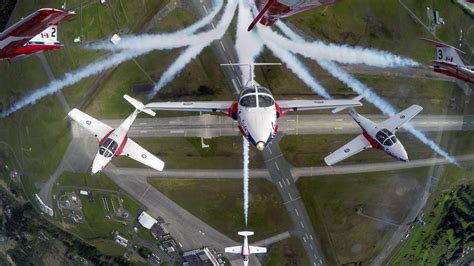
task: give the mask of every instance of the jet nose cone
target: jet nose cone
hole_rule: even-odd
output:
[[[93,165],[91,169],[91,173],[94,174],[96,174],[101,171],[100,167],[96,166],[98,165]]]
[[[260,151],[264,151],[263,150],[265,147],[265,143],[261,141],[260,141],[256,144],[256,148]]]

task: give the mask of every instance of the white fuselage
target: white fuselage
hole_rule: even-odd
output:
[[[113,130],[102,139],[99,143],[99,148],[96,154],[92,164],[92,174],[95,174],[103,170],[110,162],[115,156],[119,156],[125,145],[127,140],[127,132],[137,116],[139,112],[137,109],[131,115],[120,124],[120,126]]]
[[[274,100],[269,91],[261,87],[257,88],[249,88],[244,90],[239,99],[237,111],[237,115],[239,128],[243,136],[258,149],[262,151],[273,138],[276,132],[277,126],[277,112]]]
[[[406,151],[404,147],[401,142],[397,139],[393,133],[384,128],[380,128],[377,124],[364,117],[353,111],[348,112],[351,116],[359,125],[363,130],[363,136],[366,138],[373,148],[379,149],[391,156],[399,160],[404,161],[408,161],[408,156]]]
[[[244,238],[244,242],[242,248],[242,254],[244,266],[247,266],[249,261],[249,257],[251,254],[250,255],[250,250],[248,242],[248,238],[246,235]]]

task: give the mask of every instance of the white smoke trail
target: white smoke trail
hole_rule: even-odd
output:
[[[363,84],[348,73],[343,69],[332,62],[324,60],[319,60],[318,63],[319,65],[348,86],[358,93],[365,96],[364,97],[367,101],[373,104],[385,114],[389,116],[396,115],[397,111],[391,104],[376,94],[374,93],[372,89]],[[459,166],[458,162],[445,151],[430,139],[423,133],[409,124],[404,127],[406,129],[416,137],[422,142],[428,146],[434,151],[443,157],[450,162]]]
[[[247,31],[247,27],[252,21],[252,15],[251,10],[248,4],[248,0],[240,0],[238,13],[237,28],[235,48],[237,53],[239,62],[242,63],[254,63],[256,59],[261,53],[264,47],[262,41],[256,33],[255,31]],[[251,79],[250,74],[250,70],[243,66],[241,67],[242,79],[244,84]]]
[[[142,54],[141,52],[135,51],[125,51],[102,59],[91,64],[86,67],[70,73],[65,74],[64,78],[60,80],[55,80],[51,82],[46,86],[40,88],[34,91],[13,104],[1,114],[2,119],[7,116],[26,106],[34,103],[44,97],[55,93],[65,87],[73,85],[83,79],[96,74]]]
[[[28,105],[33,104],[44,97],[55,93],[60,90],[66,87],[74,84],[85,78],[92,76],[105,70],[116,66],[128,60],[148,53],[153,50],[178,48],[183,46],[183,44],[177,44],[175,40],[168,41],[165,39],[160,39],[161,41],[160,45],[156,47],[152,45],[138,45],[135,50],[125,50],[94,62],[81,69],[65,74],[63,78],[59,80],[54,80],[47,85],[36,90],[16,102],[1,114],[0,117],[5,117],[22,108]],[[216,38],[220,38],[224,33],[231,21],[237,4],[236,0],[230,1],[226,8],[223,18],[220,22],[218,28],[205,33],[198,34],[193,36],[200,36],[196,39],[203,38],[201,41]],[[210,21],[209,17],[213,18],[220,9],[218,5],[208,16],[197,22],[198,26],[201,26],[203,20],[205,21]],[[183,40],[182,33],[176,38]],[[192,30],[200,27],[197,27],[190,26]],[[171,36],[174,34],[169,34],[167,35]]]
[[[285,62],[287,67],[308,86],[317,94],[324,98],[328,99],[332,98],[330,94],[325,90],[325,88],[316,81],[304,65],[295,55],[288,51],[279,47],[271,42],[264,41],[265,45],[272,51],[274,55],[284,62]]]
[[[151,100],[159,91],[162,88],[172,81],[185,67],[188,63],[201,53],[201,51],[209,44],[207,43],[203,45],[198,45],[189,47],[184,51],[180,55],[169,67],[162,75],[160,79],[149,94],[148,96],[148,100]]]
[[[203,34],[197,34],[202,35],[199,43],[191,46],[186,49],[177,59],[162,75],[159,81],[154,87],[148,96],[148,100],[152,98],[159,92],[159,90],[165,86],[175,78],[190,61],[200,54],[203,49],[208,46],[214,41],[220,39],[224,34],[232,20],[235,12],[237,2],[229,3],[226,7],[221,19],[217,25],[215,29]]]
[[[249,198],[249,143],[245,137],[243,137],[243,188],[244,206],[244,210],[245,224],[247,227],[248,218]]]
[[[83,47],[85,48],[95,50],[107,50],[114,51],[127,49],[128,50],[132,50],[139,49],[143,48],[140,43],[142,40],[146,42],[145,38],[160,39],[166,43],[168,38],[173,38],[177,37],[182,38],[182,42],[187,37],[193,34],[197,31],[205,26],[210,24],[215,17],[222,8],[224,1],[222,0],[216,0],[212,2],[214,3],[213,8],[209,14],[191,25],[185,28],[172,33],[153,34],[149,34],[126,36],[122,37],[121,41],[117,45],[113,45],[110,41],[106,40],[95,43],[88,44]],[[180,47],[188,45],[183,43]]]
[[[320,41],[315,41],[311,42],[303,41],[297,39],[291,40],[275,32],[268,27],[257,27],[261,38],[269,42],[276,43],[283,48],[311,59],[323,59],[346,64],[365,64],[380,67],[406,67],[419,65],[416,61],[398,56],[385,51],[378,50],[359,47],[352,47],[348,45],[326,44]]]
[[[387,101],[378,95],[370,88],[358,80],[335,63],[324,59],[316,59],[315,61],[324,69],[332,75],[351,88],[359,94],[364,96],[364,99],[373,104],[386,115],[391,116],[395,115],[398,111]],[[407,124],[404,129],[406,129],[421,141],[428,146],[434,151],[452,163],[458,165],[458,162],[445,151],[420,131],[412,126],[411,124]],[[294,40],[301,41],[305,40],[289,28],[284,23],[280,22],[277,25],[282,31],[287,36]]]

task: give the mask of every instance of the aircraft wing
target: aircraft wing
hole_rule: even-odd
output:
[[[343,160],[360,152],[365,149],[370,148],[371,146],[367,139],[361,134],[334,152],[327,156],[324,159],[327,165],[331,166]]]
[[[66,20],[75,15],[75,12],[67,12],[60,10],[48,8],[38,10],[16,23],[0,34],[0,57],[8,57],[15,53],[13,52],[21,47],[31,39],[45,30],[52,25],[56,25],[65,20]]]
[[[123,155],[131,158],[156,170],[161,171],[163,170],[164,166],[164,162],[149,152],[132,140],[131,139],[127,139],[127,141],[125,145],[123,150],[120,155]]]
[[[242,254],[242,246],[235,246],[233,247],[226,247],[225,249],[225,253],[229,253]]]
[[[282,100],[277,103],[284,112],[291,111],[317,110],[320,109],[329,109],[344,108],[362,106],[362,103],[356,100]]]
[[[68,114],[68,116],[78,123],[83,127],[93,134],[100,140],[109,133],[113,130],[113,128],[107,125],[88,115],[77,109],[72,109]]]
[[[386,128],[390,131],[394,132],[398,130],[402,125],[409,121],[420,112],[423,108],[420,106],[416,105],[412,105],[412,106],[395,115],[380,123],[379,126],[381,128]]]
[[[265,253],[267,252],[267,249],[263,247],[251,246],[249,246],[250,252],[250,254],[254,254]]]
[[[208,112],[227,112],[234,102],[229,101],[208,101],[206,102],[202,101],[200,102],[156,102],[145,105],[145,109],[146,108],[154,110],[177,111],[187,111]]]

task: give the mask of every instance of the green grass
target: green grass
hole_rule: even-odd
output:
[[[406,265],[408,264],[429,265],[452,264],[459,256],[460,250],[470,245],[469,238],[473,238],[472,226],[473,222],[472,217],[472,212],[469,208],[472,204],[473,200],[472,193],[472,180],[471,185],[458,187],[451,192],[447,192],[440,195],[432,211],[423,218],[427,225],[416,225],[408,241],[399,252],[390,262],[393,265]]]
[[[22,177],[22,181],[28,196],[36,192],[36,186],[37,182],[45,182],[54,171],[59,164],[70,139],[67,128],[67,121],[63,119],[65,115],[59,104],[55,98],[45,98],[37,103],[35,106],[29,106],[19,111],[10,117],[0,120],[0,138],[3,142],[0,146],[0,153],[5,155],[9,164],[24,173]]]
[[[382,1],[372,0],[360,1],[344,1],[324,8],[314,9],[288,18],[289,21],[316,39],[321,39],[340,44],[344,43],[390,51],[396,54],[412,57],[426,64],[434,57],[434,47],[418,39],[422,37],[433,38],[421,25],[417,25],[397,0]],[[445,19],[446,24],[439,29],[437,33],[444,41],[455,44],[458,37],[459,30],[463,28],[465,32],[472,23],[472,18],[467,15],[456,5],[450,1],[446,3],[439,3],[427,0],[420,1],[416,0],[403,0],[425,23],[427,22],[426,7],[431,6],[440,11],[440,15]],[[473,43],[474,36],[470,34],[466,43]]]
[[[362,212],[367,215],[395,223],[401,223],[410,209],[412,202],[418,198],[424,186],[429,168],[416,169],[364,174],[340,175],[321,177],[304,177],[297,180],[297,185],[316,233],[330,264],[340,264],[360,261],[364,264],[369,262],[379,252],[393,232],[395,227],[386,223],[370,219],[357,214],[356,210],[362,207]]]
[[[67,221],[62,221],[62,226],[66,229],[87,240],[96,239],[112,239],[112,233],[116,231],[125,237],[130,239],[132,235],[130,221],[124,220],[114,215],[111,201],[114,200],[114,206],[116,210],[118,206],[117,196],[122,200],[123,208],[127,210],[130,214],[132,219],[136,217],[141,207],[140,204],[133,200],[128,196],[111,180],[103,174],[91,176],[87,174],[64,173],[58,180],[58,182],[53,189],[53,193],[57,194],[60,191],[75,191],[80,198],[82,203],[84,217],[86,222],[83,224],[77,224]],[[90,201],[88,196],[79,196],[79,189],[89,189],[93,196],[93,201]],[[104,196],[108,202],[110,211],[108,213],[103,205]],[[106,218],[106,215],[110,215],[111,219]]]
[[[284,265],[310,265],[306,255],[303,247],[300,241],[296,237],[292,237],[284,240],[272,245],[268,254],[265,258],[262,264],[263,266]]]
[[[156,155],[166,163],[165,166],[168,169],[195,168],[208,169],[219,168],[217,169],[228,168],[241,168],[243,164],[242,157],[242,137],[221,137],[204,140],[205,145],[210,145],[210,148],[201,148],[201,138],[173,138],[139,138],[134,140],[149,151]],[[112,162],[119,167],[147,167],[126,157],[118,157]],[[250,151],[250,167],[255,168],[259,168],[263,167],[263,159],[261,155],[257,150],[252,148]]]
[[[236,232],[245,229],[243,209],[242,180],[205,179],[195,180],[180,179],[180,180],[149,179],[148,182],[171,199],[197,217],[229,237],[237,241],[241,241]],[[257,232],[254,241],[263,239],[290,229],[291,221],[287,215],[286,210],[274,186],[269,181],[260,179],[256,180],[250,180],[249,190],[250,194],[249,199],[249,223],[247,229]]]
[[[108,256],[116,256],[118,257],[123,256],[127,249],[115,242],[115,241],[103,239],[100,239],[96,240],[92,240],[90,243],[96,247],[99,251],[101,253]]]

